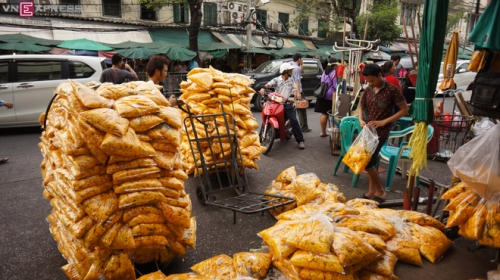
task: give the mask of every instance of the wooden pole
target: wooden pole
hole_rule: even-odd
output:
[[[417,19],[419,34],[421,37],[421,28],[422,30],[421,23],[421,19],[420,21],[421,15],[420,17],[420,12],[417,12]]]
[[[404,16],[405,15],[401,14],[401,21],[402,21],[405,33],[405,35],[407,43],[409,49],[408,49],[410,56],[412,64],[412,68],[414,69],[415,68],[415,64],[412,53],[411,46],[408,35],[408,33],[405,20],[404,21]],[[409,194],[412,195],[412,193]]]
[[[405,196],[405,200],[404,202],[409,208],[403,210],[410,210],[412,206],[412,198],[414,190],[415,183],[416,179],[414,175],[412,175],[408,177],[408,191],[407,189],[408,194],[406,198]]]
[[[345,47],[346,28],[346,23],[345,10],[344,13],[344,19],[343,32],[342,43],[342,47]],[[345,62],[344,58],[344,54],[345,53],[341,52],[342,56],[341,62],[343,66]]]
[[[364,33],[363,40],[366,40],[368,25],[368,19],[367,17],[365,24],[365,28]]]
[[[414,25],[412,17],[410,17],[410,22],[411,28],[413,39],[413,40],[415,47],[416,60],[418,61],[418,47],[417,43],[414,29]]]

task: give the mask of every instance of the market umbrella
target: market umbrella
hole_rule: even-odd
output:
[[[433,104],[433,97],[438,78],[444,42],[447,19],[449,1],[437,0],[425,0],[422,22],[422,30],[420,40],[420,48],[419,57],[418,76],[416,88],[416,97],[412,105],[414,122],[416,123],[414,132],[411,137],[409,145],[411,148],[410,156],[413,160],[410,172],[410,176],[418,176],[422,167],[427,166],[427,125],[433,122],[434,111]]]
[[[90,40],[83,38],[84,39],[67,40],[57,46],[57,47],[75,50],[79,50],[102,51],[106,51],[113,50],[113,48],[100,43],[96,41]]]
[[[496,0],[497,1],[490,1],[490,2],[480,17],[474,28],[470,34],[468,40],[475,43],[475,49],[479,49],[484,48],[489,49],[492,51],[500,51],[500,1]]]
[[[171,60],[173,60],[188,61],[192,59],[196,56],[196,52],[194,52],[190,50],[179,45],[173,45],[169,46],[165,46],[161,48],[156,49],[154,49],[160,53],[164,54]]]
[[[368,60],[372,61],[389,60],[390,60],[391,56],[385,52],[378,50],[380,51],[369,51],[365,52],[362,56],[362,60],[363,62]]]
[[[121,49],[132,48],[143,47],[151,49],[158,48],[164,46],[164,42],[149,42],[145,43],[145,42],[126,41],[120,43],[112,44],[106,43],[106,46],[112,47],[116,49]]]
[[[446,53],[443,64],[443,80],[439,87],[443,91],[455,88],[454,87],[454,82],[453,78],[455,73],[457,59],[458,57],[458,44],[459,46],[458,36],[459,30],[454,30],[453,33],[452,38],[448,47]]]
[[[119,54],[127,58],[132,59],[148,59],[151,57],[160,53],[159,49],[152,49],[141,47],[132,47],[134,48],[129,48],[117,50],[115,50],[117,54]]]
[[[47,46],[56,45],[61,43],[64,41],[56,40],[44,39],[42,38],[31,36],[20,33],[17,33],[13,34],[6,34],[0,35],[0,41],[7,42],[23,42],[41,45]]]
[[[270,55],[272,54],[272,51],[261,48],[253,47],[249,48],[251,49],[246,49],[246,48],[241,51],[244,53],[254,53]]]
[[[0,49],[5,50],[25,51],[32,52],[40,52],[47,51],[51,49],[50,47],[42,46],[31,43],[23,42],[6,42],[8,43],[4,43],[0,44]]]

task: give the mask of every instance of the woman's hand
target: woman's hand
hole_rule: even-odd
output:
[[[359,121],[362,128],[367,124],[362,120]]]

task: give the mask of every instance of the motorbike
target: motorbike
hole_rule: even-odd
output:
[[[290,121],[285,119],[285,115],[284,104],[289,101],[285,99],[282,95],[277,92],[270,92],[266,91],[264,95],[266,102],[263,107],[262,112],[262,123],[259,135],[261,145],[267,149],[262,153],[265,155],[269,153],[272,148],[274,141],[279,138],[282,142],[291,139],[293,134]]]

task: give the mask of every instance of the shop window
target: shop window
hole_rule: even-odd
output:
[[[306,19],[302,22],[300,23],[299,28],[299,35],[303,35],[308,36],[309,34],[309,30],[308,26],[309,20],[308,18]]]
[[[281,32],[283,32],[288,33],[287,28],[289,21],[289,14],[285,13],[279,13],[278,16],[278,20],[281,25]]]
[[[103,14],[104,16],[117,17],[121,17],[121,0],[103,0],[102,2],[103,10]]]
[[[260,21],[261,26],[263,27],[267,27],[267,10],[257,9],[256,12],[256,18],[259,23]]]
[[[327,31],[326,29],[328,25],[328,23],[327,21],[323,19],[319,19],[318,22],[318,32],[317,37],[324,38],[328,37],[327,36]]]
[[[205,26],[217,26],[217,4],[215,3],[210,3],[207,2],[203,3],[203,21]]]
[[[148,7],[144,4],[141,4],[141,20],[145,20],[156,21],[157,19],[156,15],[156,11],[155,10],[151,8],[146,8]]]
[[[414,4],[406,3],[401,3],[402,7],[401,11],[402,10],[405,22],[405,23],[408,27],[410,24],[410,19],[414,22],[412,23],[416,23],[416,16],[418,9],[418,5]],[[403,23],[400,18],[400,25],[403,25]]]
[[[173,5],[174,13],[174,22],[177,23],[189,23],[189,6],[186,4],[175,4]]]

